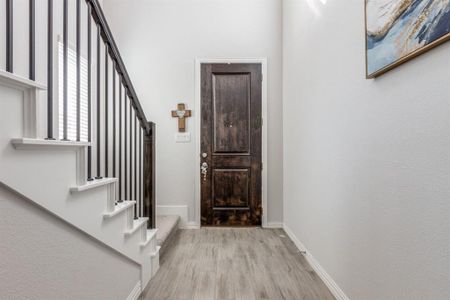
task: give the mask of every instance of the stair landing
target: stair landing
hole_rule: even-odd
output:
[[[156,234],[157,244],[159,246],[161,246],[160,255],[163,254],[175,235],[178,229],[178,225],[180,217],[176,215],[158,215],[156,218],[156,227],[158,230]]]

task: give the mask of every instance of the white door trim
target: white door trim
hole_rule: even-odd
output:
[[[267,227],[267,173],[268,169],[267,158],[267,92],[267,84],[268,80],[267,71],[267,58],[245,58],[223,59],[199,58],[195,60],[195,108],[193,116],[195,127],[195,144],[196,142],[195,172],[194,176],[195,180],[195,227],[199,228],[201,225],[201,181],[199,168],[201,161],[200,162],[201,124],[201,64],[210,64],[227,63],[231,64],[248,63],[256,63],[261,64],[263,77],[262,88],[262,116],[263,120],[262,135],[262,160],[263,164],[262,177],[262,206],[263,210],[262,219],[262,227]]]

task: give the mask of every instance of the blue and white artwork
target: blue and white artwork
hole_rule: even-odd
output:
[[[366,25],[367,47],[367,78],[375,77],[414,56],[428,49],[450,37],[450,0],[366,0]]]

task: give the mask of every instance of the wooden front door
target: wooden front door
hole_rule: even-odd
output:
[[[201,157],[199,169],[201,176],[201,224],[208,226],[261,226],[262,208],[262,183],[261,179],[262,167],[262,96],[261,92],[262,72],[260,64],[201,64]]]

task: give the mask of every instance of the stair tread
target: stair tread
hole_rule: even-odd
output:
[[[113,183],[118,181],[118,179],[116,178],[104,178],[100,179],[96,179],[92,181],[88,181],[85,185],[75,186],[70,188],[70,192],[80,192],[98,187]]]
[[[125,200],[122,202],[116,204],[118,205],[115,205],[114,211],[110,212],[107,212],[103,213],[103,217],[106,218],[110,218],[115,216],[124,211],[130,207],[134,206],[136,203],[136,201],[132,200]]]
[[[158,230],[157,235],[157,241],[158,245],[162,245],[164,243],[174,230],[178,229],[178,223],[180,219],[181,218],[177,215],[158,215],[156,221]]]
[[[131,235],[137,231],[140,227],[146,225],[148,221],[150,219],[146,217],[142,217],[135,220],[133,220],[133,228],[129,230],[126,230],[124,234],[127,236]]]
[[[44,84],[18,75],[13,73],[2,70],[0,70],[0,81],[15,85],[17,86],[17,85],[23,88],[28,88],[26,89],[35,88],[41,90],[46,90],[47,86]]]
[[[10,141],[16,149],[31,149],[35,148],[58,149],[78,149],[78,148],[90,146],[89,142],[66,141],[56,140],[37,139],[29,138],[15,138]]]

